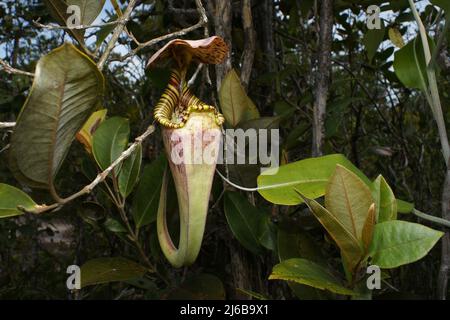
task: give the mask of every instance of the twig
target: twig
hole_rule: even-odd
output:
[[[191,14],[191,15],[196,13],[197,11],[194,9],[188,9],[178,8],[174,7],[174,5],[173,0],[168,0],[168,7],[169,11],[170,11],[177,14]]]
[[[137,47],[133,50],[121,58],[120,60],[123,61],[135,55],[137,52],[146,47],[152,46],[162,41],[172,38],[182,36],[199,28],[208,23],[208,19],[205,10],[200,0],[196,0],[197,10],[200,16],[200,19],[198,23],[194,25],[178,31],[155,38],[149,41],[143,43],[137,42]]]
[[[105,180],[108,176],[114,169],[116,167],[129,157],[142,142],[155,131],[155,127],[152,124],[143,134],[135,139],[134,143],[130,145],[128,149],[123,152],[109,167],[102,172],[98,174],[96,178],[93,181],[78,192],[66,198],[62,199],[56,203],[49,205],[37,205],[34,209],[30,210],[23,208],[18,208],[21,210],[28,213],[36,214],[40,214],[45,212],[57,210],[68,203],[84,195],[91,193],[94,188],[99,184]]]
[[[109,42],[108,43],[106,48],[99,61],[97,65],[100,71],[101,70],[102,70],[111,52],[115,46],[116,43],[120,35],[123,31],[126,25],[125,21],[128,21],[130,17],[134,7],[136,5],[137,1],[138,0],[130,0],[130,1],[124,13],[123,14],[122,19],[120,19],[120,23],[116,26]]]
[[[78,25],[70,27],[66,26],[57,25],[51,24],[43,24],[39,23],[39,19],[37,20],[33,20],[32,22],[35,26],[46,29],[51,30],[83,30],[91,28],[101,28],[106,26],[122,24],[126,24],[128,22],[128,18],[126,20],[122,18],[117,20],[94,25]]]
[[[27,76],[34,77],[34,74],[29,72],[24,71],[14,68],[11,66],[5,61],[1,59],[0,60],[0,64],[2,67],[2,68],[6,73],[11,74],[25,75]]]
[[[204,65],[201,63],[200,63],[197,68],[196,70],[188,82],[188,87],[194,86],[193,85],[195,82],[201,70]]]
[[[0,122],[0,129],[5,129],[12,128],[14,127],[16,123],[14,122]]]

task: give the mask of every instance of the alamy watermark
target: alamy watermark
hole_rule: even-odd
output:
[[[81,270],[79,266],[75,265],[70,265],[69,267],[68,265],[66,272],[69,276],[66,281],[66,285],[69,290],[77,290],[81,289]]]
[[[367,287],[370,291],[375,289],[380,290],[381,288],[381,270],[379,266],[375,265],[371,265],[367,267],[367,269],[366,273],[371,275],[367,278],[366,283]]]
[[[375,5],[370,5],[367,9],[367,19],[366,24],[368,29],[370,30],[377,29],[381,29],[381,23],[380,14],[381,10],[379,6]]]
[[[204,129],[199,125],[193,130],[176,130],[171,133],[168,143],[171,145],[170,159],[175,165],[186,164],[223,164],[232,165],[236,164],[241,165],[259,165],[263,174],[276,174],[279,165],[280,151],[280,138],[279,129],[227,129],[223,132],[218,129]],[[273,169],[268,172],[267,169]]]

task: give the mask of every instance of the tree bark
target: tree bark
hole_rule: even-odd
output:
[[[217,90],[220,90],[221,85],[222,81],[225,76],[232,68],[231,52],[232,52],[232,0],[215,0],[215,6],[213,5],[211,0],[207,0],[208,9],[214,17],[215,32],[217,36],[222,37],[229,47],[229,53],[227,57],[223,63],[216,65],[216,78]]]
[[[251,0],[242,0],[242,21],[245,38],[244,48],[241,60],[241,82],[245,89],[247,89],[249,83],[252,70],[256,46],[255,31],[253,25],[253,20],[251,6]]]
[[[437,293],[437,298],[440,300],[446,300],[447,291],[448,283],[448,275],[450,268],[450,235],[447,231],[442,239],[441,258],[441,262],[438,276]],[[442,199],[442,218],[450,221],[450,170],[448,167],[446,177],[444,184]]]
[[[326,107],[329,90],[329,85],[331,69],[331,55],[332,39],[333,17],[333,0],[321,0],[320,21],[320,28],[318,60],[318,65],[316,79],[316,86],[313,123],[313,144],[312,153],[314,157],[323,155],[323,143],[325,134],[324,123],[326,112]]]

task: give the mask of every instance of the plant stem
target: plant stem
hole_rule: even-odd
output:
[[[438,127],[443,156],[446,166],[448,166],[448,162],[450,158],[450,147],[447,134],[444,117],[443,116],[442,109],[435,72],[433,67],[429,64],[432,62],[432,57],[426,30],[422,22],[418,12],[414,4],[413,0],[408,0],[412,11],[419,28],[419,32],[421,37],[427,70],[427,74],[429,85],[429,94],[431,95],[431,99],[426,99],[428,100]]]
[[[441,218],[426,214],[416,209],[413,209],[413,214],[422,219],[438,224],[445,227],[450,228],[450,221],[449,221],[445,219]]]

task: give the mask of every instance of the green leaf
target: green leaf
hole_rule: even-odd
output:
[[[281,117],[277,116],[275,117],[263,117],[256,119],[247,120],[240,123],[239,123],[238,127],[244,129],[242,130],[253,129],[274,129],[279,128]]]
[[[274,224],[271,220],[271,216],[268,214],[265,214],[261,215],[259,223],[258,236],[259,243],[266,249],[275,251],[276,249],[276,245],[277,241],[276,236],[276,227]]]
[[[0,218],[3,218],[15,216],[23,214],[24,213],[17,208],[19,205],[28,210],[32,210],[37,204],[25,193],[18,189],[12,186],[5,184],[0,183]]]
[[[110,166],[120,155],[124,151],[127,146],[130,133],[129,121],[127,119],[120,117],[113,117],[103,122],[93,135],[93,152],[96,162],[103,171]]]
[[[110,231],[116,233],[126,233],[127,231],[127,229],[118,221],[112,218],[109,218],[105,221],[104,226]]]
[[[374,182],[373,191],[376,207],[376,212],[377,222],[379,223],[391,220],[397,220],[397,202],[394,194],[392,190],[383,177],[380,175]]]
[[[305,231],[297,230],[294,232],[289,232],[279,228],[278,235],[278,254],[280,262],[293,258],[303,258],[323,266],[326,265],[326,261],[321,253],[321,249],[315,240]],[[291,282],[288,285],[299,299],[312,300],[325,299],[323,292],[309,286]]]
[[[187,280],[178,288],[173,291],[169,294],[168,299],[177,300],[225,300],[225,290],[223,284],[221,280],[215,276],[208,274],[201,274],[192,277]]]
[[[66,23],[70,15],[67,12],[67,3],[63,0],[44,0],[45,5],[49,10],[51,15],[60,26],[66,26]],[[69,29],[68,31],[80,44],[84,44],[84,38],[85,30],[79,29]]]
[[[326,290],[339,294],[348,295],[354,295],[355,293],[342,285],[340,280],[335,277],[325,268],[308,260],[295,258],[293,259],[286,260],[276,265],[273,269],[272,273],[269,277],[270,280],[281,280],[290,281],[314,287],[319,289]]]
[[[437,6],[441,8],[445,11],[446,16],[448,16],[450,13],[450,1],[446,0],[430,0],[430,1],[432,4]],[[448,17],[447,19],[449,19]]]
[[[241,121],[253,119],[259,117],[259,113],[256,107],[251,100],[250,100],[240,82],[239,76],[233,68],[225,77],[223,81],[219,92],[220,106],[226,120],[230,125],[234,127],[238,125]]]
[[[426,64],[420,37],[418,36],[401,49],[396,52],[393,65],[395,73],[402,83],[408,88],[413,88],[420,89],[423,91],[427,90],[428,83],[426,71]]]
[[[99,258],[91,260],[81,266],[81,287],[83,288],[92,285],[121,281],[126,281],[142,277],[146,272],[146,268],[130,260],[120,257],[115,257],[111,258]]]
[[[336,218],[355,239],[362,240],[362,231],[368,215],[370,206],[373,202],[370,190],[358,176],[340,165],[337,165],[336,169],[333,175],[330,179],[326,189],[325,200],[325,206]]]
[[[335,216],[317,202],[306,198],[300,194],[312,212],[326,230],[330,236],[336,243],[339,248],[344,259],[348,265],[348,270],[353,270],[363,258],[364,250],[362,246],[362,242],[357,239]]]
[[[262,294],[249,290],[244,289],[240,288],[237,288],[236,290],[241,293],[247,296],[257,300],[270,300],[270,299]]]
[[[137,228],[139,228],[149,224],[155,221],[157,213],[164,171],[167,165],[167,161],[163,154],[160,157],[145,167],[133,199],[132,210],[132,215]]]
[[[412,203],[407,202],[399,199],[397,199],[397,211],[400,213],[407,214],[412,212],[414,208],[414,204]]]
[[[141,145],[138,145],[134,152],[125,160],[120,171],[118,179],[119,189],[121,194],[125,199],[132,192],[139,176],[142,159],[142,149]]]
[[[261,253],[261,247],[259,243],[258,236],[259,220],[260,222],[261,215],[257,208],[256,208],[249,203],[245,197],[238,193],[234,192],[225,192],[224,203],[225,215],[229,226],[233,234],[244,247],[255,254]]]
[[[97,47],[101,45],[106,39],[111,32],[115,29],[115,25],[113,24],[109,25],[106,25],[100,28],[96,33],[96,45]],[[110,17],[107,22],[112,22],[117,20],[117,15],[114,15]]]
[[[375,226],[374,234],[369,254],[372,258],[371,264],[379,266],[381,268],[395,268],[405,264],[414,262],[424,257],[434,246],[444,233],[419,224],[403,221],[396,220],[380,223]]]
[[[329,179],[334,172],[337,164],[339,164],[353,172],[364,181],[367,185],[371,184],[370,180],[344,156],[340,154],[335,154],[316,158],[311,158],[284,165],[274,169],[269,169],[259,176],[257,180],[259,189],[258,192],[268,201],[276,204],[285,205],[296,205],[303,202],[296,192],[295,189],[301,192],[305,197],[314,199],[323,196]]]
[[[104,91],[104,79],[93,61],[70,44],[65,44],[40,59],[36,67],[35,78],[27,100],[24,105],[18,118],[11,141],[10,156],[10,168],[18,180],[32,187],[47,188],[52,188],[54,179],[69,150],[72,141],[99,103]]]
[[[98,16],[102,10],[106,0],[98,0],[94,1],[90,0],[66,0],[68,6],[69,5],[77,5],[81,10],[81,17],[80,21],[82,25],[91,25],[95,20]]]
[[[385,33],[385,29],[384,24],[382,19],[381,21],[381,29],[371,29],[367,31],[364,37],[363,42],[367,52],[367,54],[369,61],[372,61],[378,49],[384,38]]]

